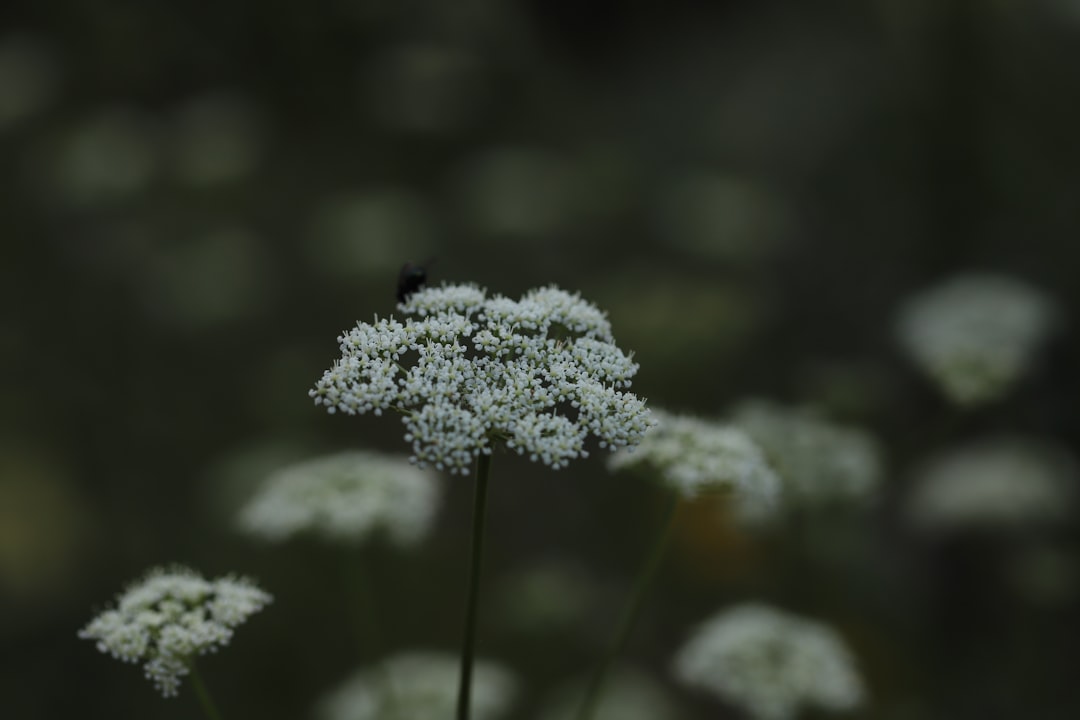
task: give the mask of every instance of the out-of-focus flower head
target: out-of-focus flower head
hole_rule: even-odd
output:
[[[456,704],[459,678],[459,658],[445,653],[425,651],[399,653],[373,667],[360,670],[324,698],[319,705],[317,715],[321,720],[382,720],[386,718],[452,718]],[[510,671],[491,661],[478,661],[473,665],[471,717],[477,720],[494,720],[506,714],[517,692],[517,681]]]
[[[627,667],[616,667],[609,675],[593,715],[593,720],[676,720],[683,717],[675,702],[656,680],[641,671]],[[572,720],[579,709],[585,689],[584,683],[576,682],[557,689],[538,715],[539,720]]]
[[[208,581],[190,569],[178,567],[170,569],[154,569],[143,579],[133,584],[117,598],[117,606],[100,614],[78,633],[80,638],[95,640],[99,650],[125,662],[142,662],[146,677],[167,697],[176,695],[182,678],[189,673],[191,664],[197,655],[213,652],[228,644],[236,627],[271,602],[271,596],[246,579],[230,576]]]
[[[396,543],[405,546],[415,544],[427,535],[435,516],[441,490],[434,473],[416,467],[403,457],[356,451],[319,458],[286,467],[270,475],[258,491],[241,510],[238,519],[240,528],[248,534],[272,542],[282,541],[301,533],[309,532],[334,541],[361,542],[381,529]]]
[[[127,106],[113,106],[99,109],[76,125],[58,142],[46,164],[47,180],[62,201],[75,207],[107,206],[127,201],[149,186],[158,171],[159,159],[158,130],[156,121],[141,110]]]
[[[502,296],[488,297],[486,291],[472,285],[448,285],[418,290],[399,306],[406,320],[384,319],[359,325],[339,338],[342,355],[309,393],[319,405],[349,414],[393,410],[401,412],[416,463],[464,475],[479,454],[490,454],[496,442],[557,469],[586,454],[585,441],[590,434],[598,439],[600,448],[635,446],[651,422],[644,400],[625,390],[639,367],[615,345],[604,313],[578,296],[551,286],[532,290],[516,301]]]
[[[643,466],[655,471],[663,481],[688,498],[710,490],[725,490],[733,493],[736,505],[743,514],[755,516],[768,511],[776,501],[780,490],[780,480],[768,464],[760,448],[746,433],[732,425],[691,416],[674,414],[654,409],[653,416],[658,424],[648,432],[635,452],[618,452],[609,457],[608,468],[614,470]]]
[[[502,576],[491,608],[504,630],[519,635],[523,634],[549,639],[556,633],[578,633],[591,607],[595,606],[597,591],[594,575],[582,568],[564,561],[546,560]]]
[[[761,401],[751,401],[741,405],[734,413],[733,424],[747,433],[762,449],[768,462],[781,478],[785,503],[809,506],[825,505],[835,502],[866,500],[881,484],[883,469],[879,446],[869,434],[859,429],[834,425],[806,410],[785,407]]]
[[[940,530],[970,528],[1004,528],[1057,522],[1068,518],[1076,495],[1076,462],[1062,450],[1043,444],[1015,438],[998,438],[985,440],[930,458],[919,474],[909,502],[909,513],[915,526],[924,530]]]
[[[910,356],[941,388],[952,401],[959,405],[977,405],[992,401],[1004,395],[1029,367],[1039,347],[1059,321],[1059,313],[1054,304],[1038,290],[1011,278],[993,275],[972,274],[959,276],[912,297],[901,308],[897,328],[900,341]]]
[[[864,702],[865,691],[853,657],[839,635],[831,627],[758,604],[745,604],[722,611],[701,625],[679,651],[674,662],[674,674],[683,683],[706,690],[739,707],[758,720],[789,720],[808,708],[845,712]]]

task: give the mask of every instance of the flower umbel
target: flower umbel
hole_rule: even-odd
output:
[[[593,715],[594,720],[678,720],[686,716],[658,682],[644,672],[630,667],[615,667]],[[559,687],[535,717],[539,720],[572,720],[585,688],[583,683],[572,681]]]
[[[1006,392],[1029,366],[1039,346],[1058,322],[1058,311],[1052,302],[1037,290],[1009,277],[976,274],[957,277],[910,299],[901,310],[898,325],[899,338],[910,355],[940,386],[949,399],[959,405],[976,405],[995,400]]]
[[[869,434],[857,428],[839,426],[826,421],[807,410],[785,407],[761,401],[751,401],[740,406],[734,414],[733,423],[747,433],[762,449],[768,461],[782,480],[785,502],[809,506],[826,505],[835,502],[866,500],[879,488],[883,473],[879,446]]]
[[[324,699],[320,705],[318,717],[324,720],[381,720],[385,718],[452,718],[458,687],[458,659],[448,654],[427,651],[396,654],[373,668],[360,670]],[[517,692],[517,682],[511,673],[497,663],[481,661],[475,665],[473,716],[476,720],[493,720],[505,714]]]
[[[339,338],[342,355],[309,393],[316,403],[349,414],[394,410],[402,413],[413,461],[453,473],[466,474],[477,455],[491,453],[493,443],[504,441],[508,447],[557,469],[587,454],[584,441],[592,434],[603,449],[637,445],[650,423],[645,401],[626,391],[639,366],[615,346],[604,312],[581,298],[552,286],[533,290],[518,300],[492,295],[473,285],[449,285],[419,290],[397,307],[406,315],[403,323],[392,318],[362,323]]]
[[[829,627],[758,604],[746,604],[723,611],[704,623],[678,653],[674,662],[675,676],[688,685],[703,688],[741,707],[757,720],[788,720],[796,717],[801,709],[811,706],[827,710],[842,711],[861,705],[865,692],[852,656],[838,634]]]
[[[913,522],[919,529],[941,531],[980,528],[989,529],[1051,524],[1065,520],[1069,517],[1075,497],[1076,463],[1065,451],[1043,443],[1006,437],[983,440],[936,456],[923,467],[907,507]]]
[[[767,463],[761,450],[747,434],[732,425],[685,415],[677,415],[655,409],[651,412],[658,424],[648,432],[634,453],[618,452],[609,458],[608,467],[612,470],[644,465],[656,470],[664,482],[688,498],[713,489],[732,490],[739,509],[750,515],[757,515],[774,505],[780,489],[780,480]]]
[[[253,536],[272,542],[283,541],[299,533],[310,532],[334,541],[360,542],[381,529],[393,542],[403,546],[415,544],[425,537],[433,521],[440,494],[440,488],[433,473],[416,467],[403,457],[356,451],[318,458],[286,467],[271,475],[251,500],[242,508],[238,520],[241,529]]]
[[[133,584],[118,597],[116,608],[101,613],[79,632],[79,638],[96,640],[98,650],[126,662],[143,662],[145,674],[166,697],[175,696],[182,678],[189,673],[195,656],[215,651],[229,643],[235,627],[271,602],[272,597],[248,580],[230,576],[207,581],[192,570],[179,568],[154,569],[143,579]]]

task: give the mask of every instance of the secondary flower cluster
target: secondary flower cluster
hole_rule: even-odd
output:
[[[1057,307],[1039,291],[1011,278],[992,275],[966,275],[955,278],[910,299],[901,310],[898,325],[899,338],[910,355],[939,385],[952,402],[962,405],[974,405],[991,401],[1003,395],[1030,365],[1038,347],[1058,322]]]
[[[441,652],[413,651],[394,655],[372,668],[360,670],[324,699],[317,714],[322,720],[380,720],[384,718],[451,718],[457,700],[459,658]],[[493,720],[505,714],[517,693],[517,681],[511,673],[496,663],[481,660],[474,665],[472,717],[478,720]]]
[[[593,720],[677,720],[687,717],[664,687],[646,673],[630,667],[618,666],[612,668],[592,716]],[[577,717],[586,688],[584,682],[571,681],[556,689],[535,717],[539,720],[572,720]]]
[[[770,465],[782,479],[785,503],[814,506],[836,502],[865,500],[880,486],[883,473],[880,452],[877,444],[869,434],[859,429],[834,425],[807,410],[788,408],[762,401],[751,401],[740,406],[733,415],[733,423],[748,434],[762,449]]]
[[[98,650],[126,662],[143,662],[145,674],[166,697],[176,696],[181,678],[189,673],[191,663],[197,655],[213,652],[227,644],[232,637],[234,628],[271,602],[272,597],[244,578],[228,577],[208,581],[187,568],[159,569],[151,571],[144,579],[132,585],[118,597],[117,607],[102,613],[78,633],[80,638],[96,640]]]
[[[552,286],[533,290],[518,300],[492,295],[474,285],[448,285],[419,290],[399,306],[406,320],[380,319],[359,325],[339,338],[341,356],[310,392],[317,405],[350,414],[393,410],[401,412],[415,462],[464,475],[480,453],[490,454],[493,442],[504,441],[508,447],[557,469],[586,454],[585,439],[592,434],[603,449],[637,445],[650,423],[645,401],[626,391],[639,366],[615,346],[605,313],[579,297]]]
[[[678,653],[674,667],[676,676],[688,685],[706,689],[746,710],[750,716],[759,720],[787,720],[795,718],[806,706],[844,712],[862,703],[865,692],[851,655],[839,635],[827,626],[758,604],[745,604],[723,611],[704,623]]]
[[[242,530],[256,537],[270,541],[281,541],[303,532],[312,532],[330,540],[360,542],[381,529],[398,545],[410,545],[422,540],[432,525],[440,494],[440,488],[433,473],[412,466],[406,458],[356,451],[322,457],[286,467],[271,475],[255,495],[241,510],[238,522]]]
[[[1063,451],[1043,444],[1012,438],[997,438],[978,442],[935,457],[922,470],[909,503],[909,510],[915,525],[924,530],[938,530],[972,528],[1002,528],[1058,522],[1068,518],[1075,500],[1076,469],[1074,460]]]
[[[608,468],[613,470],[644,465],[656,471],[662,480],[687,498],[714,489],[731,491],[740,513],[752,517],[767,512],[775,503],[780,490],[780,480],[768,464],[760,448],[745,432],[729,424],[683,415],[677,415],[654,409],[652,413],[658,424],[646,434],[641,444],[633,453],[619,452],[609,457]]]

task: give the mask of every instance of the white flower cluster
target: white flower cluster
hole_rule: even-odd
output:
[[[1067,519],[1076,494],[1075,462],[1062,450],[1014,438],[1000,438],[978,442],[931,459],[920,473],[909,502],[909,511],[914,525],[925,530],[980,527],[988,528],[1050,523]]]
[[[440,487],[434,474],[410,464],[407,458],[368,452],[353,451],[319,458],[286,467],[272,474],[239,513],[238,523],[243,531],[255,537],[277,543],[303,532],[311,532],[333,541],[361,542],[381,529],[393,542],[403,546],[415,544],[426,536],[434,519],[440,496]]]
[[[601,449],[637,445],[650,423],[645,401],[626,391],[639,366],[615,346],[604,312],[577,296],[554,287],[535,289],[516,301],[500,296],[487,297],[486,291],[471,285],[449,285],[418,290],[398,307],[407,316],[404,323],[391,318],[362,323],[339,338],[342,355],[309,393],[318,405],[351,414],[391,410],[401,411],[415,462],[455,473],[466,473],[479,453],[490,454],[493,442],[504,440],[508,447],[557,469],[587,454],[584,445],[588,434],[598,438]]]
[[[452,718],[456,708],[460,666],[458,657],[439,652],[414,651],[394,655],[376,666],[359,671],[321,701],[317,714],[320,720],[383,720],[387,718]],[[517,681],[509,671],[497,664],[487,661],[477,661],[473,667],[471,717],[477,720],[493,720],[506,714],[517,692]]]
[[[592,720],[676,720],[685,717],[674,701],[658,682],[643,672],[627,667],[615,667],[608,676],[592,716]],[[573,720],[579,711],[585,689],[584,683],[576,682],[558,688],[536,717],[540,720]]]
[[[991,275],[965,275],[957,277],[908,300],[901,310],[898,323],[898,335],[904,347],[918,365],[933,378],[952,401],[961,405],[975,405],[995,400],[1004,394],[1029,366],[1039,346],[1058,322],[1058,312],[1052,302],[1034,288],[1010,278]]]
[[[126,662],[143,662],[145,674],[166,697],[176,696],[182,676],[187,675],[195,656],[215,651],[229,642],[235,627],[271,602],[271,596],[246,579],[229,576],[209,582],[193,571],[185,568],[161,569],[153,569],[144,579],[135,583],[119,596],[116,608],[101,613],[79,632],[79,638],[96,640],[98,650]]]
[[[745,604],[721,612],[703,624],[679,651],[674,662],[675,675],[685,684],[707,690],[742,708],[757,720],[788,720],[808,706],[833,711],[847,711],[863,703],[865,690],[855,667],[855,660],[838,634],[827,626],[758,604]]]
[[[781,478],[785,502],[811,506],[828,504],[834,501],[851,501],[867,499],[879,488],[883,474],[883,463],[878,445],[869,434],[859,429],[834,425],[806,410],[787,408],[762,401],[750,401],[740,406],[733,415],[733,423],[747,433],[762,449],[769,463]]]
[[[608,468],[614,470],[643,465],[656,471],[665,482],[686,497],[692,497],[704,491],[717,489],[731,491],[738,507],[744,515],[757,516],[774,506],[780,491],[780,480],[768,464],[760,448],[745,432],[728,424],[685,415],[677,415],[654,409],[653,416],[658,424],[647,433],[635,452],[618,452],[609,457]]]

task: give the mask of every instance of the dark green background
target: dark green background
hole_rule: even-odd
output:
[[[895,347],[892,317],[905,296],[941,278],[970,269],[1009,273],[1042,288],[1067,311],[1076,307],[1080,200],[1080,3],[1063,0],[817,0],[808,2],[339,0],[332,2],[54,2],[8,2],[0,12],[0,37],[32,48],[28,85],[41,99],[24,117],[0,125],[0,424],[0,714],[7,718],[195,718],[193,694],[163,701],[139,672],[100,655],[74,633],[123,586],[153,565],[182,561],[207,574],[251,573],[277,601],[239,630],[233,646],[204,662],[204,673],[228,718],[295,718],[354,667],[398,647],[456,648],[463,601],[471,479],[446,477],[448,498],[431,542],[413,556],[374,546],[352,556],[310,541],[262,548],[230,530],[230,513],[265,472],[289,460],[351,447],[406,451],[396,419],[328,417],[305,394],[337,354],[335,336],[358,320],[392,312],[396,272],[403,260],[433,258],[432,280],[473,281],[510,296],[549,282],[579,292],[608,310],[618,342],[642,363],[634,389],[657,406],[717,416],[748,395],[818,405],[838,420],[868,426],[888,449],[888,488],[871,512],[826,520],[828,552],[816,552],[821,524],[759,540],[715,532],[696,514],[682,526],[628,654],[665,679],[670,656],[693,624],[732,601],[756,598],[834,623],[855,648],[871,690],[865,718],[1075,718],[1080,712],[1075,682],[1080,624],[1077,527],[939,543],[913,538],[899,512],[910,469],[928,452],[993,432],[1023,433],[1076,448],[1079,345],[1067,330],[1007,399],[938,428],[954,412]],[[610,478],[598,454],[556,474],[507,454],[494,459],[480,649],[519,670],[526,684],[516,717],[526,718],[551,686],[590,667],[662,510],[659,491],[630,476]],[[566,567],[580,578],[568,615],[537,631],[507,589],[512,574],[539,565]],[[381,606],[382,646],[353,639],[341,566],[361,568]],[[195,124],[226,139],[207,158],[248,151],[236,172],[197,182],[183,172]],[[1009,583],[1008,563],[1030,551],[1054,557],[1052,601],[1036,602]],[[678,690],[695,718],[737,717],[706,697]],[[240,110],[197,124],[204,107]],[[0,75],[0,105],[16,91]]]

